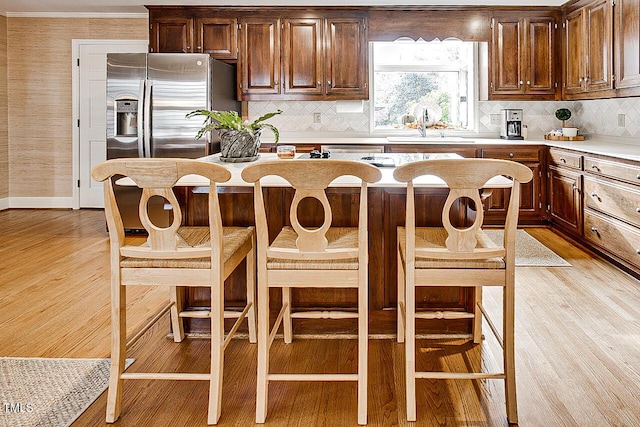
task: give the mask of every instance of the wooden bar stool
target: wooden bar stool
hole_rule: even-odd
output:
[[[113,423],[120,417],[123,379],[206,380],[210,383],[208,417],[208,424],[216,424],[220,416],[222,392],[224,350],[244,318],[248,318],[250,342],[256,342],[255,285],[255,227],[222,227],[216,183],[228,181],[232,175],[225,167],[201,161],[182,159],[149,159],[137,158],[109,160],[93,167],[92,178],[104,182],[105,212],[109,231],[111,258],[111,363],[106,416],[106,422]],[[182,321],[184,317],[211,318],[211,367],[209,373],[124,373],[126,350],[156,321],[161,318],[168,310],[171,314],[171,323],[175,342],[181,341],[184,335]],[[126,331],[126,286],[165,286],[170,292],[170,304],[139,333],[127,342]],[[173,190],[178,180],[189,173],[210,179],[208,202],[210,225],[202,227],[183,227],[181,210]],[[125,241],[124,228],[113,190],[113,176],[129,177],[142,191],[139,212],[141,222],[148,233],[148,240],[142,245],[132,245]],[[246,258],[247,302],[241,311],[227,311],[224,307],[224,281],[236,268]],[[208,286],[211,290],[211,311],[185,311],[182,306],[181,288]],[[166,228],[157,227],[149,218],[147,204],[151,197],[161,197],[171,206],[173,215],[172,223]],[[237,318],[226,339],[224,335],[224,318]]]
[[[416,379],[422,378],[461,379],[481,379],[490,378],[505,379],[506,410],[509,423],[517,423],[517,411],[514,357],[514,304],[515,236],[517,227],[520,196],[520,184],[532,180],[532,172],[527,166],[511,161],[487,159],[449,159],[445,160],[427,160],[399,166],[394,172],[395,180],[407,183],[406,218],[405,227],[398,227],[398,341],[405,343],[407,421],[416,421]],[[503,372],[497,373],[477,372],[416,372],[415,319],[453,319],[468,318],[473,319],[473,341],[478,344],[481,340],[481,327],[483,314],[503,349]],[[495,245],[482,230],[483,212],[480,191],[489,179],[502,175],[513,178],[504,230],[504,240],[502,245]],[[414,179],[423,175],[434,175],[443,179],[450,189],[442,214],[443,227],[415,227]],[[460,287],[472,287],[476,288],[474,309],[470,313],[455,311],[416,311],[415,289],[419,286]],[[502,335],[489,317],[482,304],[482,286],[499,286],[503,288],[503,310]],[[470,205],[475,204],[476,214],[474,223],[470,227],[456,228],[451,224],[450,213],[452,206],[459,200]]]
[[[358,381],[358,424],[367,424],[368,291],[367,184],[378,180],[382,177],[379,169],[367,164],[353,161],[321,159],[309,160],[266,161],[247,166],[241,174],[245,181],[254,183],[254,200],[256,216],[258,285],[258,359],[256,423],[264,423],[267,415],[268,387],[270,381]],[[269,369],[269,350],[279,327],[283,322],[285,343],[292,343],[292,318],[354,318],[358,320],[358,374],[339,374],[271,373]],[[293,312],[291,305],[291,288],[356,288],[358,292],[358,313],[344,311],[316,312]],[[278,176],[286,179],[295,190],[290,212],[290,225],[281,229],[273,242],[269,242],[265,204],[260,179],[267,176]],[[331,209],[325,190],[334,179],[347,175],[355,176],[361,180],[358,227],[333,227]],[[324,209],[324,222],[318,228],[306,228],[299,223],[298,212],[299,203],[306,198],[317,199]],[[282,288],[283,303],[272,330],[269,319],[269,288]]]

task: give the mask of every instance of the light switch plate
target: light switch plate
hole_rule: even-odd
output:
[[[499,126],[501,122],[501,118],[499,114],[492,114],[490,115],[491,125]]]
[[[321,123],[321,113],[317,112],[313,114],[314,122],[315,123]]]
[[[625,114],[621,113],[622,114],[618,114],[617,119],[618,117],[618,127],[625,127],[625,118],[626,120]]]

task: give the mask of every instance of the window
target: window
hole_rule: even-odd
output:
[[[394,42],[372,42],[373,74],[373,131],[394,132],[418,128],[424,119],[428,131],[457,130],[473,130],[476,64],[476,43],[456,40],[434,41],[428,42],[399,40]]]

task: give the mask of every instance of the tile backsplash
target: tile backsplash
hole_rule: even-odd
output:
[[[572,112],[572,118],[567,122],[573,127],[578,127],[583,135],[594,134],[612,137],[632,138],[629,143],[640,144],[640,97],[575,101],[482,101],[478,103],[477,120],[479,133],[488,136],[498,136],[499,127],[491,124],[491,114],[498,114],[502,108],[523,108],[523,124],[527,125],[529,136],[540,137],[549,130],[561,127],[561,122],[555,118],[554,112],[559,108],[569,108]],[[266,113],[280,108],[284,113],[269,120],[285,135],[299,136],[303,132],[305,136],[324,136],[338,134],[343,137],[369,136],[370,114],[370,101],[363,101],[361,109],[354,110],[350,104],[348,111],[356,112],[341,112],[341,101],[266,101],[249,103],[249,117],[254,118]],[[314,113],[320,113],[320,123],[314,122]],[[624,114],[624,126],[619,126],[619,117]]]

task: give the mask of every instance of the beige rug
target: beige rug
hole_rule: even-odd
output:
[[[571,264],[545,246],[540,242],[524,230],[518,229],[516,235],[516,258],[515,260],[516,266],[529,266],[552,267],[558,267],[571,266]],[[503,238],[503,230],[497,230],[488,229],[484,230],[493,241],[499,244]]]
[[[1,357],[0,362],[0,422],[1,427],[61,427],[70,425],[107,389],[109,373],[109,359],[61,359],[39,358],[17,358]],[[133,359],[127,359],[127,366],[133,363]]]

